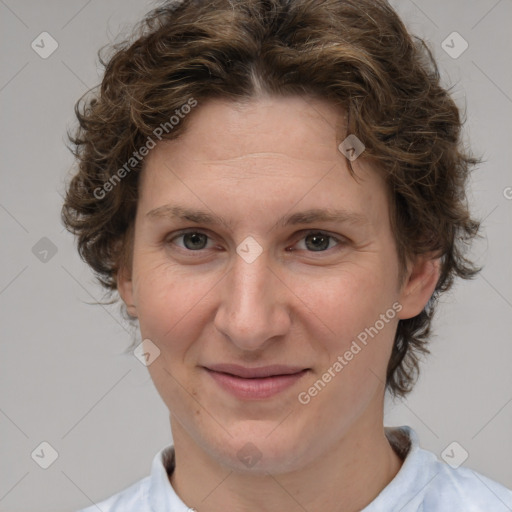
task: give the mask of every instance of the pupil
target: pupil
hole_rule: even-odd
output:
[[[309,235],[306,239],[306,245],[308,246],[307,242],[308,238],[313,241],[313,249],[318,249],[322,250],[327,249],[327,248],[329,244],[329,237],[322,234],[312,234],[314,235]],[[319,242],[321,243],[316,243]]]
[[[204,245],[206,237],[204,234],[198,233],[186,233],[184,236],[184,243],[188,250],[189,249],[200,249],[204,248]],[[187,240],[192,242],[191,244],[187,244]]]

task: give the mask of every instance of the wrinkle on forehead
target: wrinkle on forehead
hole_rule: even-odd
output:
[[[235,157],[222,159],[220,158],[212,160],[196,159],[190,159],[193,161],[211,165],[221,164],[233,162],[238,162],[247,159],[281,159],[301,161],[320,162],[330,162],[334,160],[330,159],[322,159],[314,158],[308,159],[297,157],[287,153],[275,152],[258,152],[254,153],[248,153]]]

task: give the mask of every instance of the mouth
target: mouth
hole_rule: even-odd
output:
[[[292,386],[307,373],[309,372],[309,368],[275,365],[257,368],[248,368],[237,365],[215,365],[207,367],[203,367],[221,389],[242,400],[255,400],[269,398],[284,391]]]
[[[278,364],[254,368],[246,367],[235,364],[217,364],[215,365],[210,365],[205,369],[221,373],[223,373],[237,377],[244,378],[259,378],[290,375],[296,374],[309,369],[301,366],[278,365]]]

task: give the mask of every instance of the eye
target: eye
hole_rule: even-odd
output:
[[[343,240],[325,232],[319,231],[308,231],[294,246],[299,246],[297,250],[305,250],[309,252],[325,252],[334,247],[339,245],[343,245]],[[211,238],[206,234],[200,231],[194,230],[176,234],[166,242],[175,244],[183,250],[191,252],[198,252],[205,249],[212,248],[207,246],[208,242]],[[295,251],[294,247],[286,250],[290,252]],[[177,243],[176,240],[182,239],[182,243]]]
[[[186,232],[183,232],[175,236],[168,241],[173,243],[179,239],[183,239],[183,245],[177,244],[180,247],[186,250],[191,251],[199,251],[207,248],[206,245],[209,238],[206,234],[199,231],[190,231]]]
[[[324,252],[332,248],[331,241],[336,241],[335,245],[339,245],[343,243],[341,240],[327,233],[320,231],[310,231],[304,237],[300,239],[298,245],[303,245],[298,249],[305,250],[312,252]],[[304,241],[306,243],[301,243]]]

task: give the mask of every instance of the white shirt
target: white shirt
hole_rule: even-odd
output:
[[[392,428],[386,427],[385,432],[390,442],[398,453],[405,459],[401,468],[395,477],[362,512],[512,512],[512,491],[498,483],[468,468],[460,466],[456,469],[438,459],[434,453],[420,448],[417,434],[409,426]],[[174,446],[170,445],[163,449],[154,457],[150,476],[144,478],[117,494],[101,502],[84,509],[78,512],[158,512],[192,512],[194,509],[188,507],[176,493],[170,483],[168,476],[174,469]]]

